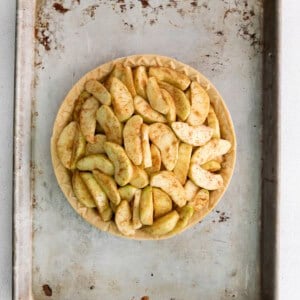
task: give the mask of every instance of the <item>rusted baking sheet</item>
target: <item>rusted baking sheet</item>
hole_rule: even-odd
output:
[[[18,0],[17,68],[15,130],[15,224],[14,291],[15,299],[149,299],[161,300],[274,299],[276,211],[277,106],[276,97],[276,25],[276,2],[251,0],[148,1],[108,0],[38,1]],[[137,53],[155,53],[173,57],[199,70],[211,80],[222,94],[231,112],[237,133],[238,153],[235,175],[226,194],[216,209],[198,225],[183,234],[169,240],[141,242],[117,238],[91,227],[76,214],[64,198],[55,180],[50,159],[50,138],[53,124],[59,105],[70,88],[84,73],[111,59]],[[263,28],[267,35],[263,40]]]

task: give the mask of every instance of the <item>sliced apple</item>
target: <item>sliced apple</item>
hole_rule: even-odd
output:
[[[215,138],[219,139],[221,136],[220,132],[220,128],[219,121],[214,110],[212,106],[210,106],[209,111],[207,117],[207,122],[209,127],[213,129],[213,138]]]
[[[109,142],[105,142],[104,147],[105,151],[109,158],[112,162],[113,163],[115,172],[114,173],[114,177],[117,183],[121,186],[128,184],[132,177],[133,173],[133,168],[131,163],[123,148],[119,145],[114,143]]]
[[[110,206],[107,198],[106,195],[101,188],[91,173],[87,172],[81,172],[80,175],[85,184],[86,185],[94,200],[101,217],[103,221],[108,221],[111,219],[112,215],[112,210]]]
[[[141,128],[142,144],[142,149],[143,163],[143,167],[146,168],[151,167],[152,165],[152,159],[150,146],[149,137],[149,126],[145,124],[142,124]]]
[[[81,93],[75,102],[73,113],[73,118],[74,120],[79,122],[81,108],[83,103],[89,98],[91,97],[91,94],[84,90]]]
[[[137,190],[135,193],[133,203],[133,215],[132,219],[133,227],[134,229],[138,229],[142,227],[143,225],[140,218],[140,210],[141,194],[141,190]]]
[[[84,137],[78,125],[77,128],[77,133],[75,136],[73,144],[73,149],[72,158],[71,169],[75,169],[76,167],[77,161],[82,158],[85,154],[86,148],[86,142]]]
[[[176,107],[174,101],[172,97],[168,91],[164,89],[161,89],[161,92],[163,97],[165,101],[168,105],[169,106],[169,110],[167,114],[166,115],[167,120],[169,123],[172,122],[176,121]]]
[[[92,208],[96,207],[95,201],[94,200],[88,189],[80,176],[79,172],[77,171],[76,170],[73,174],[72,179],[72,185],[74,193],[78,201],[88,208]]]
[[[188,224],[194,213],[194,209],[192,206],[188,205],[186,205],[179,210],[179,214],[180,218],[177,223],[175,227],[172,231],[171,234],[179,233],[180,232],[185,228],[186,228]]]
[[[223,187],[223,179],[221,175],[212,173],[201,168],[201,166],[196,163],[191,162],[190,168],[189,171],[189,176],[192,181],[197,185],[202,188],[209,190],[215,190]]]
[[[116,183],[113,179],[113,178],[97,170],[93,170],[93,173],[94,177],[100,186],[111,202],[112,202],[116,205],[118,205],[120,203],[121,199]]]
[[[211,128],[204,125],[194,126],[190,126],[189,124],[182,122],[172,122],[171,126],[178,138],[182,141],[193,146],[201,146],[208,142],[211,139],[213,131]]]
[[[179,215],[177,211],[173,210],[173,211],[155,220],[151,226],[145,228],[145,231],[151,234],[151,235],[158,236],[163,235],[168,233],[174,229],[179,219]]]
[[[172,210],[172,200],[169,195],[160,189],[158,188],[152,188],[153,200],[154,213],[154,217],[155,219],[160,217],[168,213]]]
[[[187,201],[191,201],[196,195],[199,190],[199,187],[190,180],[187,180],[186,184],[184,186],[185,193]]]
[[[205,189],[200,189],[198,193],[197,193],[193,199],[188,202],[188,205],[192,206],[195,210],[195,211],[199,211],[208,206],[209,202],[209,191]]]
[[[178,158],[177,162],[173,171],[175,175],[179,180],[182,185],[184,185],[186,181],[187,176],[190,164],[190,161],[193,147],[190,145],[183,143],[179,144]]]
[[[105,133],[107,141],[110,141],[118,144],[122,144],[122,126],[120,122],[110,107],[105,105],[102,105],[98,110],[96,116],[98,122],[101,126]]]
[[[94,97],[90,97],[83,103],[82,108],[80,114],[80,127],[83,134],[86,140],[91,143],[94,143],[95,139],[94,137],[95,133],[96,123],[96,113],[99,107],[99,103]]]
[[[134,195],[137,190],[137,188],[131,185],[128,185],[121,187],[118,189],[120,196],[122,200],[127,200],[129,203],[134,197]]]
[[[172,97],[173,98],[176,109],[176,113],[179,118],[184,121],[187,119],[190,113],[191,107],[190,108],[190,103],[185,94],[183,91],[163,81],[160,81],[159,84],[160,88],[168,91]]]
[[[190,80],[188,76],[183,73],[177,71],[167,67],[150,67],[149,70],[149,76],[153,76],[158,79],[158,80],[167,82],[182,90],[186,90],[190,84]]]
[[[78,134],[78,126],[77,122],[73,121],[68,124],[62,131],[58,139],[57,144],[57,150],[58,156],[61,162],[64,166],[66,168],[71,169],[73,164],[72,158],[73,158],[74,149],[73,148],[75,139]]]
[[[152,123],[157,122],[166,123],[167,121],[165,117],[161,114],[151,108],[150,104],[143,98],[139,96],[136,96],[134,99],[134,106],[137,113],[143,118],[144,122],[148,123]]]
[[[95,137],[95,144],[87,143],[86,147],[86,151],[85,153],[86,155],[95,154],[100,154],[105,153],[104,147],[104,143],[105,143],[107,139],[105,135],[101,134],[96,134]]]
[[[105,84],[108,89],[110,90],[112,83],[114,77],[120,80],[127,88],[130,93],[131,93],[132,97],[134,97],[136,96],[136,92],[133,80],[133,77],[131,68],[128,66],[124,66],[120,63],[116,63],[116,64],[108,79]]]
[[[158,173],[153,175],[150,182],[150,185],[154,187],[160,188],[168,194],[176,204],[180,207],[184,206],[186,203],[186,199],[185,192],[183,187],[173,172],[166,171],[162,171]]]
[[[118,206],[116,210],[115,217],[115,222],[118,229],[121,233],[127,236],[133,235],[135,234],[135,230],[131,221],[132,216],[130,208],[129,202],[125,200],[122,200]]]
[[[151,153],[151,157],[152,165],[151,167],[145,168],[145,171],[149,174],[151,174],[157,172],[161,169],[161,155],[159,149],[153,144],[151,144],[150,149]]]
[[[114,173],[114,166],[110,160],[108,159],[106,155],[102,154],[93,154],[88,156],[87,156],[80,159],[77,163],[77,168],[82,171],[91,171],[95,169],[97,169],[108,175],[113,175]]]
[[[135,187],[138,188],[143,188],[149,184],[149,180],[148,175],[145,170],[141,168],[138,166],[133,165],[133,174],[131,179],[130,180],[130,184]]]
[[[134,69],[133,73],[135,89],[137,94],[144,98],[147,98],[146,89],[148,78],[146,68],[145,66],[138,66],[138,67]]]
[[[209,161],[213,160],[217,157],[225,154],[229,151],[231,147],[231,143],[229,141],[222,139],[213,139],[208,142],[208,143],[201,147],[200,147],[193,153],[191,161],[193,163],[197,163],[198,165],[202,165]]]
[[[167,170],[172,171],[176,164],[178,157],[178,150],[179,142],[176,137],[172,130],[166,125],[161,123],[154,123],[149,126],[149,135],[150,139],[159,149],[161,154],[161,158],[163,163]]]
[[[101,104],[110,105],[111,103],[111,96],[110,94],[104,86],[99,82],[97,80],[91,79],[85,83],[85,89],[91,94],[98,100],[99,100]]]
[[[153,202],[152,187],[149,186],[145,188],[142,191],[140,203],[140,219],[143,225],[152,225],[153,223]]]
[[[198,82],[194,81],[193,81],[190,88],[191,90],[191,111],[189,117],[188,116],[187,121],[190,125],[194,126],[198,126],[204,123],[204,122],[207,117],[209,111],[210,101],[209,97],[205,90],[204,89]]]
[[[123,134],[124,144],[125,150],[128,156],[135,165],[141,165],[143,159],[142,144],[141,132],[141,128],[143,124],[143,118],[137,115],[134,115],[127,121],[125,125],[123,130]]]
[[[206,164],[201,165],[202,168],[208,171],[213,172],[219,171],[221,169],[221,165],[218,161],[214,160],[212,160],[205,163]]]
[[[110,88],[110,92],[112,96],[112,103],[114,111],[115,114],[119,121],[121,122],[125,121],[131,117],[134,112],[134,108],[132,95],[130,93],[125,85],[118,79],[114,77],[112,80],[111,86]]]
[[[169,110],[169,107],[167,103],[163,97],[159,86],[155,77],[150,77],[148,80],[146,90],[147,96],[150,104],[153,109],[163,114],[167,114]]]

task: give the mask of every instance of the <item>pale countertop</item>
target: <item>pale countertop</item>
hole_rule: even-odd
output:
[[[300,102],[299,98],[300,92],[300,53],[299,49],[300,43],[300,20],[299,16],[300,2],[296,0],[284,0],[281,9],[281,31],[280,35],[281,49],[280,72],[280,129],[280,173],[279,237],[278,244],[279,249],[278,262],[278,299],[300,299],[300,290],[298,286],[300,275],[300,197],[298,191],[300,180],[299,172],[300,166],[300,119],[299,115],[300,109]],[[0,118],[1,122],[0,131],[1,150],[0,161],[0,300],[11,299],[12,293],[12,186],[13,126],[14,78],[15,30],[15,22],[16,8],[15,1],[9,0],[1,0],[0,5],[0,97],[1,101]]]

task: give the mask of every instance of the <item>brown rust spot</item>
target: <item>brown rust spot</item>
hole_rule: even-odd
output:
[[[140,300],[150,300],[149,296],[144,296],[140,298],[142,299]]]
[[[146,8],[151,6],[150,5],[148,1],[149,0],[138,0],[141,2],[142,6],[142,8]]]
[[[193,1],[189,4],[192,5],[190,6],[197,7],[198,4],[197,1]]]
[[[65,8],[64,6],[59,3],[54,3],[53,6],[53,8],[57,11],[62,14],[64,14],[70,10],[70,9]]]
[[[51,287],[47,284],[44,284],[42,287],[45,294],[47,296],[51,297],[52,295],[52,291]]]
[[[95,18],[95,15],[96,9],[100,6],[97,4],[89,6],[85,9],[84,9],[83,13],[89,16],[93,19]]]

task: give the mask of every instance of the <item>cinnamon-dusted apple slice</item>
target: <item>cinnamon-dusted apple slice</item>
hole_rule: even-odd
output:
[[[133,235],[135,234],[135,230],[133,227],[132,221],[131,220],[132,216],[130,208],[129,202],[125,200],[122,200],[116,209],[115,218],[115,222],[119,231],[123,234],[127,236]]]
[[[185,206],[179,209],[179,214],[180,218],[177,223],[175,227],[171,232],[171,234],[179,233],[181,231],[187,226],[194,213],[194,209],[192,206],[188,205]]]
[[[93,154],[84,157],[79,160],[76,165],[79,170],[84,171],[91,171],[95,169],[97,169],[108,175],[113,175],[114,173],[114,166],[110,160],[109,160],[105,154]]]
[[[96,134],[95,137],[95,141],[93,144],[89,143],[86,144],[86,149],[85,153],[86,155],[95,154],[101,154],[105,153],[104,147],[104,143],[105,143],[107,139],[105,135],[103,134]]]
[[[124,149],[119,145],[114,143],[108,142],[104,143],[104,148],[109,158],[112,162],[115,168],[114,177],[117,183],[121,186],[128,184],[132,177],[133,173],[133,168],[131,162],[126,154]]]
[[[209,202],[209,191],[205,189],[200,189],[195,196],[195,197],[188,202],[188,205],[192,206],[196,211],[199,211],[208,206]]]
[[[152,188],[150,185],[142,190],[140,205],[140,219],[142,224],[145,225],[152,225],[153,223],[153,199]]]
[[[125,186],[119,188],[118,191],[122,200],[127,200],[129,203],[134,197],[135,193],[138,189],[135,187],[129,184]]]
[[[139,96],[136,96],[134,99],[134,106],[137,113],[143,118],[144,122],[148,123],[152,123],[157,122],[166,123],[167,121],[165,117],[157,111],[153,110],[149,103],[143,98]]]
[[[182,90],[186,90],[190,84],[190,80],[188,76],[182,73],[167,67],[150,67],[149,70],[149,76],[153,76],[157,78],[158,80],[167,82]]]
[[[105,81],[105,86],[110,90],[112,83],[112,81],[114,77],[120,80],[127,88],[130,93],[131,93],[132,97],[134,97],[136,96],[136,92],[133,80],[133,76],[131,68],[128,66],[124,66],[120,63],[116,63],[116,64],[114,68],[106,82]]]
[[[167,103],[163,97],[159,86],[155,77],[150,77],[148,80],[146,89],[147,97],[152,108],[157,111],[163,114],[167,114],[169,110],[169,107]]]
[[[173,98],[167,90],[163,89],[161,89],[161,92],[164,99],[168,105],[169,106],[169,110],[167,114],[166,113],[166,118],[169,123],[172,122],[176,121],[176,107]]]
[[[184,186],[185,193],[187,201],[191,201],[196,195],[199,190],[199,187],[194,183],[192,182],[194,181],[188,180],[187,181]]]
[[[146,99],[147,97],[146,88],[148,80],[148,78],[146,68],[145,66],[138,66],[138,67],[134,69],[133,74],[135,89],[137,94]]]
[[[179,180],[182,185],[184,185],[186,181],[187,176],[190,164],[191,155],[192,153],[192,149],[193,149],[191,145],[183,143],[179,144],[178,158],[177,162],[173,171],[176,176]]]
[[[198,82],[194,81],[193,81],[190,88],[191,92],[191,111],[189,117],[188,116],[187,121],[190,125],[195,126],[202,125],[207,117],[209,111],[210,101],[209,97],[207,93],[204,89]]]
[[[184,206],[186,203],[186,199],[185,192],[183,187],[173,172],[167,171],[162,171],[155,174],[153,175],[150,182],[150,185],[154,187],[160,188],[168,194],[176,204],[180,207]]]
[[[122,126],[120,122],[110,107],[106,105],[102,105],[98,110],[96,116],[96,118],[101,127],[104,131],[106,136],[107,141],[113,142],[118,144],[122,144]]]
[[[101,104],[110,105],[111,103],[111,96],[110,94],[104,86],[99,82],[97,80],[91,79],[85,83],[85,87],[86,91],[93,95]]]
[[[210,106],[208,115],[207,116],[207,120],[208,126],[212,128],[213,130],[213,136],[211,137],[219,139],[221,136],[220,132],[220,128],[219,121],[214,110],[212,106]]]
[[[212,173],[203,169],[199,164],[191,162],[190,168],[189,171],[189,176],[192,181],[197,185],[202,188],[209,190],[215,190],[223,187],[223,179],[221,175]]]
[[[159,85],[161,89],[164,89],[168,91],[172,97],[173,98],[176,109],[176,113],[179,118],[184,121],[187,119],[190,113],[191,108],[190,103],[188,99],[183,91],[163,81],[159,81]]]
[[[176,137],[172,130],[166,125],[161,123],[154,123],[149,126],[149,135],[150,139],[159,149],[161,154],[161,158],[163,163],[167,170],[172,171],[176,164],[178,157],[178,150],[179,142]]]
[[[202,165],[209,161],[213,160],[221,155],[225,154],[229,151],[231,147],[231,143],[229,141],[222,139],[212,139],[206,144],[204,146],[200,147],[193,153],[191,161],[193,163],[197,163],[198,165]]]
[[[137,188],[143,188],[149,184],[149,180],[148,175],[145,170],[138,166],[133,165],[133,174],[131,179],[130,182],[131,185]]]
[[[179,139],[184,142],[193,146],[201,146],[208,142],[211,139],[213,131],[211,128],[204,125],[195,126],[191,126],[188,124],[184,122],[172,122],[171,126],[173,130]]]
[[[125,125],[123,130],[123,134],[124,144],[125,150],[128,156],[135,165],[141,165],[143,159],[142,144],[141,132],[141,128],[143,124],[143,120],[141,116],[135,115],[134,115],[127,121]]]
[[[152,166],[152,159],[150,146],[149,137],[149,126],[145,124],[142,124],[141,129],[142,147],[143,165],[144,168],[147,168]]]
[[[208,171],[213,172],[219,171],[221,169],[221,165],[218,161],[214,160],[212,160],[205,163],[206,164],[201,165],[202,168]]]
[[[153,144],[151,144],[150,149],[151,153],[151,157],[152,165],[151,167],[145,168],[145,171],[149,174],[151,174],[157,172],[161,169],[161,155],[159,149]]]
[[[85,138],[88,142],[93,143],[95,142],[95,136],[94,138],[96,126],[96,113],[99,107],[99,101],[94,98],[95,97],[89,97],[83,104],[81,108],[80,117],[79,115],[80,123],[80,127],[81,131]]]
[[[179,215],[177,211],[173,209],[173,211],[155,220],[153,224],[150,226],[145,228],[144,230],[152,235],[157,236],[163,235],[166,234],[174,229],[179,219]]]
[[[133,206],[132,210],[133,210],[132,216],[133,214],[132,221],[133,227],[134,229],[138,229],[142,227],[143,225],[141,221],[140,215],[140,211],[141,195],[141,190],[137,190],[135,193],[133,202]]]
[[[92,174],[88,172],[81,172],[80,175],[92,196],[96,204],[98,210],[103,221],[108,221],[111,219],[112,215],[112,209],[110,208],[108,200],[106,195],[101,188],[97,182]]]
[[[111,82],[110,92],[112,96],[112,103],[114,111],[115,114],[119,121],[121,122],[125,121],[131,117],[134,112],[134,109],[133,100],[132,96],[123,82],[118,79],[114,77],[113,79],[112,77],[112,84]]]
[[[153,196],[154,216],[155,219],[160,217],[168,213],[172,210],[172,200],[169,195],[160,189],[158,188],[154,188],[153,186],[152,190]]]
[[[80,176],[80,173],[77,171],[75,171],[72,177],[72,185],[74,193],[78,201],[88,208],[92,208],[96,207],[95,201],[94,200],[91,194]]]
[[[118,205],[120,203],[121,199],[116,183],[113,178],[105,174],[104,174],[97,170],[93,170],[93,173],[94,177],[100,186],[111,202],[112,202],[116,205]]]

